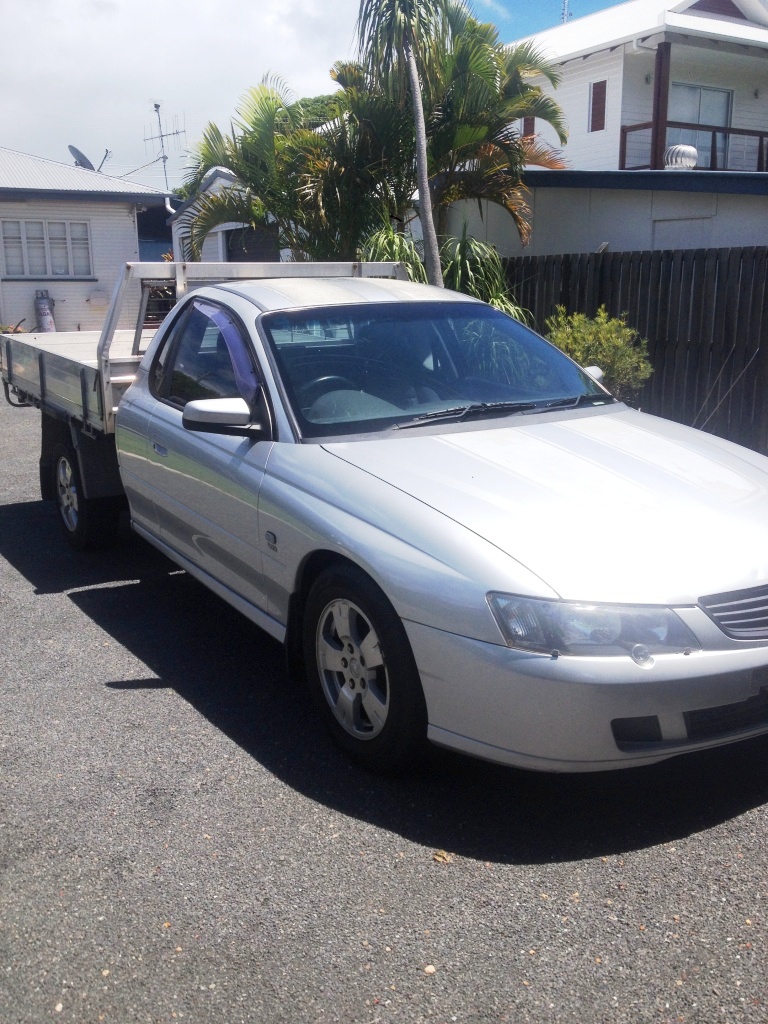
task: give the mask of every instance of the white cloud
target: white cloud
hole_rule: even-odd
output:
[[[227,128],[242,95],[269,73],[279,76],[301,97],[335,91],[328,72],[335,61],[354,57],[358,0],[0,0],[3,48],[0,62],[1,146],[69,163],[68,143],[76,145],[97,167],[107,149],[113,154],[103,171],[120,177],[155,159],[159,152],[159,143],[143,141],[159,132],[152,104],[160,102],[164,130],[186,129],[186,145],[195,144],[208,121]],[[542,0],[536,5],[513,3],[509,0],[474,0],[477,16],[495,21],[504,40],[517,38],[558,23],[561,0]],[[168,140],[168,170],[171,186],[182,181],[185,156],[174,138]],[[162,165],[158,162],[131,177],[158,187],[164,187]],[[575,15],[600,6],[604,0],[571,0]]]
[[[186,127],[186,145],[194,143],[209,120],[226,128],[241,96],[267,73],[279,74],[299,96],[334,91],[328,72],[334,61],[353,56],[357,0],[167,0],[0,0],[4,52],[0,67],[0,91],[4,106],[0,146],[69,163],[68,143],[78,146],[97,167],[106,149],[113,152],[103,171],[119,177],[157,157],[160,144],[143,140],[159,133],[153,103],[160,102],[164,130]],[[176,140],[167,141],[169,175],[172,185],[180,181],[185,160]],[[164,187],[161,163],[132,176],[151,185]]]

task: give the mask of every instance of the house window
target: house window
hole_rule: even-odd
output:
[[[601,80],[590,84],[589,127],[590,132],[601,131],[605,129],[606,101],[607,80]]]
[[[92,265],[89,226],[87,222],[29,220],[2,220],[0,224],[0,232],[6,277],[88,277],[92,275]]]
[[[529,137],[535,135],[535,117],[531,116],[527,116],[522,119],[522,133],[524,137]]]
[[[728,127],[731,121],[732,93],[728,90],[693,85],[685,83],[671,83],[669,96],[668,121],[686,122],[691,125],[704,124],[716,127]],[[712,131],[699,132],[692,127],[690,129],[668,128],[666,146],[685,144],[694,146],[698,151],[698,168],[712,168]],[[727,166],[728,142],[726,133],[715,133],[715,167],[723,169]]]

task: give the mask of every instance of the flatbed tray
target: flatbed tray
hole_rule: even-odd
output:
[[[74,418],[92,430],[104,432],[110,429],[112,418],[104,415],[98,356],[97,352],[101,331],[0,335],[0,361],[3,378],[21,402],[35,405],[54,415]],[[129,330],[118,330],[115,334],[110,347],[109,372],[115,405],[132,381],[144,350],[154,334],[154,330],[142,332],[139,355],[132,355],[136,332]]]

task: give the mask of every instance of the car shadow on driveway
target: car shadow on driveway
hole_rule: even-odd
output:
[[[353,766],[332,746],[300,686],[287,680],[282,647],[184,573],[128,585],[75,592],[70,597],[87,615],[152,669],[157,679],[106,684],[135,704],[143,686],[169,685],[250,755],[287,784],[316,801],[430,847],[488,861],[528,863],[581,859],[654,845],[705,829],[768,801],[768,740],[752,741],[734,748],[698,754],[642,769],[587,775],[542,775],[479,762],[437,750],[421,771],[395,779],[377,778]]]
[[[579,860],[652,846],[705,830],[768,801],[768,737],[677,759],[646,768],[596,774],[544,775],[488,764],[435,749],[423,769],[400,778],[377,778],[351,765],[330,743],[301,686],[288,681],[282,647],[158,553],[130,535],[112,550],[81,555],[64,548],[43,505],[0,508],[0,553],[43,594],[65,593],[85,615],[149,668],[146,680],[105,679],[105,699],[130,702],[133,717],[139,709],[143,690],[170,687],[218,729],[282,781],[313,800],[427,846],[490,862],[535,863]],[[6,531],[10,508],[25,529]]]
[[[52,502],[29,501],[0,506],[0,555],[33,585],[35,593],[40,595],[61,593],[77,588],[83,588],[165,574],[176,567],[131,532],[126,513],[121,519],[118,534],[119,542],[107,550],[88,552],[77,552],[66,543],[58,519],[58,510]]]

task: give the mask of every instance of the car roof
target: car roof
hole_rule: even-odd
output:
[[[451,290],[389,278],[344,278],[292,277],[230,282],[217,286],[251,301],[263,311],[287,310],[305,307],[328,306],[366,303],[439,301],[478,302],[474,298]]]

